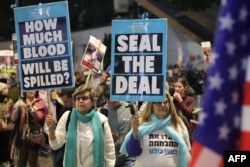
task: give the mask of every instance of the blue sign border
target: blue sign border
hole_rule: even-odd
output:
[[[141,20],[137,19],[135,20],[112,20],[112,50],[111,55],[112,53],[111,60],[111,84],[110,99],[113,101],[165,101],[166,85],[167,51],[166,52],[167,45],[167,19],[151,19]],[[122,56],[146,56],[152,54],[152,53],[143,52],[134,52],[118,53],[116,50],[116,36],[121,34],[162,34],[162,47],[161,52],[154,53],[155,56],[161,56],[163,62],[158,62],[161,69],[161,73],[152,74],[149,75],[157,77],[162,76],[162,83],[161,88],[162,92],[158,95],[152,94],[128,94],[130,93],[124,94],[117,94],[114,92],[115,88],[116,70],[117,70],[116,66],[120,66],[119,64],[117,65],[117,57]],[[150,74],[136,74],[130,73],[122,75],[126,77],[133,76],[146,76]]]
[[[68,7],[68,2],[64,1],[66,2],[58,2],[52,3],[42,4],[31,6],[14,8],[15,24],[16,33],[17,37],[17,44],[19,67],[20,86],[22,92],[37,90],[42,90],[58,88],[63,88],[74,87],[74,75],[72,47],[71,36],[69,16]],[[66,46],[66,53],[68,54],[61,55],[49,56],[27,59],[23,59],[21,56],[21,41],[20,43],[22,33],[21,32],[19,24],[25,22],[30,21],[41,20],[51,19],[55,18],[65,18],[66,22],[65,21],[65,25],[60,25],[63,30],[63,27],[66,33],[64,34],[63,32],[63,36],[67,40],[58,42],[56,43],[61,43]],[[49,85],[45,86],[39,86],[31,88],[25,88],[23,82],[23,78],[24,78],[21,64],[30,61],[44,62],[47,58],[48,63],[49,62],[57,56],[59,60],[61,58],[65,57],[65,60],[69,60],[68,68],[69,76],[68,82],[64,82],[63,84],[50,86]],[[43,43],[40,45],[45,45],[49,43]],[[35,47],[38,45],[34,46]]]

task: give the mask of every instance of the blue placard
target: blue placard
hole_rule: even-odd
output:
[[[22,91],[44,90],[49,89],[72,87],[74,86],[73,57],[72,53],[71,36],[68,8],[68,4],[66,1],[62,2],[43,4],[33,6],[14,8],[15,26],[17,38],[17,47],[19,63],[19,68],[20,86]]]
[[[167,54],[166,50],[167,46],[167,19],[148,19],[146,20],[116,20],[112,21],[112,46],[111,69],[111,86],[110,99],[114,101],[165,101],[166,83],[166,61]]]

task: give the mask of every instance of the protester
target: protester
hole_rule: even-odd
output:
[[[15,104],[13,108],[13,112],[11,118],[15,125],[13,133],[13,145],[15,149],[19,150],[18,157],[17,167],[26,167],[28,162],[30,167],[38,167],[38,154],[39,150],[45,143],[45,138],[43,130],[44,123],[45,121],[45,117],[47,113],[47,108],[43,99],[39,98],[39,94],[38,91],[32,91],[23,93],[23,99],[18,100]]]
[[[75,90],[74,88],[68,88],[66,89],[61,89],[61,90],[58,94],[60,99],[63,103],[61,107],[59,107],[59,109],[56,114],[57,118],[57,122],[58,122],[63,114],[67,111],[72,109],[73,107],[73,100],[72,96]]]
[[[11,100],[14,105],[18,100],[19,99],[21,94],[19,84],[17,78],[16,73],[11,73],[8,79],[7,78],[7,83],[9,87],[7,96],[8,100]]]
[[[106,84],[106,81],[109,76],[110,78],[110,73],[109,73],[106,71],[102,71],[101,78],[101,83],[99,84]]]
[[[111,101],[110,98],[110,86],[106,85],[104,89],[104,91],[103,95],[106,102],[106,103],[100,111],[104,113],[107,116],[113,137],[114,143],[115,143],[116,159],[116,163],[115,167],[133,167],[134,165],[134,159],[133,157],[129,157],[119,152],[121,146],[127,133],[130,131],[131,127],[131,117],[132,119],[131,110],[135,109],[130,107],[133,107],[132,104],[126,102],[116,101]]]
[[[92,71],[91,77],[89,81],[88,86],[94,89],[97,89],[98,85],[100,85],[100,84],[102,81],[102,76],[100,72],[101,71],[95,72]]]
[[[111,85],[111,76],[108,76],[106,79],[106,85]]]
[[[97,98],[96,106],[99,107],[103,106],[105,103],[105,101],[103,97],[103,93],[104,89],[106,86],[106,81],[109,76],[110,78],[110,74],[108,72],[104,71],[102,71],[101,79],[101,83],[97,86],[96,90]]]
[[[169,87],[169,92],[172,97],[175,91],[174,86],[175,82],[177,79],[177,77],[169,77],[167,81],[168,81]]]
[[[175,107],[176,107],[177,112],[179,112],[186,117],[188,121],[190,120],[192,112],[194,108],[194,98],[190,96],[187,96],[185,92],[188,88],[189,86],[187,80],[186,81],[185,77],[178,77],[178,78],[174,84],[174,87],[175,91],[173,95]]]
[[[103,98],[104,90],[104,89],[106,86],[105,82],[104,84],[99,84],[97,88],[96,89],[96,97],[97,95],[96,106],[97,108],[101,107],[106,103],[104,97]]]
[[[138,114],[140,117],[147,104],[147,102],[143,102],[139,109]],[[169,92],[170,90],[170,84],[169,86],[168,82],[166,82],[166,90],[164,91]]]
[[[74,88],[69,88],[67,89],[62,89],[59,94],[59,97],[60,99],[63,103],[63,105],[59,107],[59,105],[57,105],[56,112],[56,122],[58,122],[63,114],[67,111],[71,111],[73,107],[73,102],[72,95],[74,92]],[[53,166],[56,167],[63,167],[63,160],[65,148],[64,144],[61,148],[53,150],[52,148],[51,150],[51,154],[53,162]]]
[[[75,87],[76,88],[78,88],[80,86],[85,85],[86,80],[84,75],[79,71],[75,71],[74,73]]]
[[[190,126],[190,120],[192,116],[192,112],[194,108],[194,103],[195,105],[194,98],[191,96],[187,96],[186,94],[186,90],[188,90],[189,84],[188,86],[188,82],[185,77],[178,77],[174,84],[174,87],[175,91],[173,95],[174,103],[176,110],[178,114],[182,119],[189,133],[190,140],[192,143],[192,136],[193,136],[191,127]]]
[[[187,167],[189,159],[189,152],[191,149],[188,133],[186,128],[181,119],[177,114],[173,103],[170,95],[167,92],[166,96],[166,100],[163,102],[148,102],[147,105],[140,118],[140,120],[138,116],[134,116],[132,120],[132,130],[127,134],[124,142],[121,148],[121,152],[130,156],[136,156],[135,167],[164,167],[168,166],[175,167]]]
[[[100,113],[94,110],[95,99],[95,93],[93,89],[82,86],[76,89],[73,95],[74,107],[71,112],[69,111],[65,112],[62,116],[57,125],[55,130],[55,121],[53,117],[48,114],[46,118],[46,123],[49,128],[49,143],[52,149],[57,149],[62,147],[66,143],[65,147],[64,162],[64,167],[81,167],[114,167],[115,161],[115,154],[114,145],[110,128],[106,117]],[[68,129],[66,131],[66,125],[69,116],[70,118]]]
[[[181,69],[179,65],[178,64],[174,64],[173,68],[172,69],[172,77],[178,77],[183,76],[181,72]]]
[[[10,156],[10,140],[11,134],[13,127],[13,125],[10,118],[11,116],[11,109],[13,105],[13,101],[8,99],[7,97],[9,89],[7,84],[0,82],[0,149],[0,166],[2,167],[6,167],[10,166],[13,161],[11,157]]]

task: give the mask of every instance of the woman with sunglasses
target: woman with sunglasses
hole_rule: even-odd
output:
[[[94,110],[95,98],[95,93],[93,89],[80,87],[75,90],[73,94],[74,103],[74,107],[71,112],[68,130],[66,130],[66,124],[70,111],[65,112],[60,119],[55,130],[54,127],[54,120],[52,116],[48,115],[46,118],[46,123],[49,128],[49,143],[52,149],[57,149],[66,143],[65,147],[64,162],[65,167],[105,167],[113,167],[115,163],[115,152],[113,140],[110,128],[106,117],[100,113]]]
[[[124,142],[122,146],[120,151],[125,154],[131,156],[136,156],[135,167],[187,167],[189,158],[189,152],[191,148],[188,133],[186,128],[181,119],[177,114],[173,103],[168,92],[166,95],[166,100],[163,102],[148,102],[140,118],[138,116],[134,116],[132,120],[132,130],[127,134]]]

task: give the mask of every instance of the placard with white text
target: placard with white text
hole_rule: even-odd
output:
[[[114,20],[112,23],[112,46],[111,69],[111,93],[110,99],[115,101],[119,100],[128,101],[165,101],[166,77],[166,60],[167,54],[166,50],[167,46],[167,19],[146,19],[144,20]]]
[[[68,3],[66,1],[62,2],[50,3],[24,7],[14,8],[15,24],[17,39],[17,46],[19,65],[20,86],[22,91],[29,91],[41,89],[50,89],[72,87],[74,86],[74,82],[73,61],[70,28],[68,9]]]

